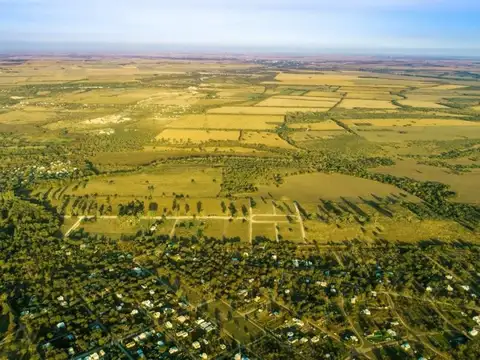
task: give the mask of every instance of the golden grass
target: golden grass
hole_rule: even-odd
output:
[[[359,108],[384,109],[395,109],[398,108],[389,101],[381,100],[370,100],[352,99],[346,98],[337,106],[340,108],[350,109]]]
[[[321,98],[303,98],[299,99],[299,97],[275,96],[263,101],[257,104],[257,106],[280,107],[305,107],[309,108],[316,107],[331,107],[335,105],[338,101],[337,99]]]
[[[273,115],[274,116],[252,115],[225,115],[203,114],[199,114],[197,115],[188,115],[172,122],[166,126],[169,128],[175,128],[180,129],[193,128],[216,129],[240,129],[263,130],[274,129],[283,122],[283,116]]]
[[[250,154],[267,154],[268,152],[246,147],[236,146],[208,146],[186,147],[160,146],[148,146],[144,147],[144,152],[160,152],[169,153],[182,151],[189,152],[196,152],[227,153]]]
[[[241,132],[230,130],[231,131],[215,130],[196,130],[174,129],[166,129],[156,136],[156,140],[162,140],[173,143],[200,143],[207,142],[212,140],[217,141],[238,141]]]
[[[262,107],[258,106],[244,107],[235,107],[224,107],[208,110],[208,114],[224,114],[247,115],[284,115],[289,112],[307,111],[316,112],[324,112],[328,111],[329,107],[314,107],[310,108],[292,107]]]
[[[253,145],[258,144],[262,144],[271,147],[277,147],[289,149],[295,149],[294,147],[279,137],[276,133],[247,131],[243,135],[241,142],[247,144],[251,144]]]
[[[299,129],[318,130],[343,130],[343,128],[339,126],[335,122],[331,120],[321,122],[313,123],[289,124],[289,127],[295,129]]]

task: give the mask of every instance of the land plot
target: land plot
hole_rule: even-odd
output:
[[[312,90],[305,94],[304,93],[304,97],[313,97],[330,98],[334,98],[338,99],[342,97],[343,96],[343,92],[323,91]]]
[[[227,238],[238,238],[242,241],[249,242],[249,226],[248,222],[243,221],[243,219],[237,219],[232,221],[228,220],[224,222],[224,236]]]
[[[408,98],[404,100],[398,100],[399,104],[406,106],[422,108],[428,108],[432,109],[439,108],[447,108],[447,106],[443,105],[440,104],[432,100],[426,100],[418,96],[408,96]]]
[[[301,142],[314,142],[320,140],[326,140],[333,139],[339,136],[351,136],[343,129],[327,131],[325,130],[315,131],[311,131],[307,129],[307,131],[297,131],[290,135],[291,139],[296,142],[303,143]],[[297,145],[302,146],[302,144]]]
[[[28,110],[25,109],[21,110],[15,110],[4,113],[0,113],[0,123],[13,124],[42,124],[42,123],[55,120],[56,116],[56,113],[52,111],[42,110]]]
[[[283,123],[283,116],[275,115],[270,116],[254,115],[223,115],[204,114],[200,115],[189,115],[174,121],[166,126],[170,128],[185,129],[191,128],[208,129],[239,129],[264,130],[275,129],[279,124]]]
[[[129,218],[124,218],[104,219],[100,218],[96,220],[86,219],[82,222],[78,228],[78,230],[82,230],[89,233],[100,234],[104,234],[111,237],[116,238],[120,237],[122,235],[135,235],[138,231],[143,229],[140,222]],[[144,227],[143,230],[147,230]]]
[[[345,130],[341,127],[335,122],[331,120],[326,121],[310,123],[296,123],[288,124],[288,127],[295,129],[318,130],[322,131],[325,130]]]
[[[297,242],[302,242],[304,241],[302,235],[301,224],[298,222],[293,222],[289,224],[286,224],[280,223],[276,226],[278,226],[279,240],[287,240]]]
[[[295,149],[295,147],[291,145],[281,138],[276,133],[264,132],[260,132],[246,131],[241,139],[241,143],[253,145],[263,145],[271,147],[278,147],[288,149]]]
[[[232,130],[195,130],[173,129],[166,129],[159,134],[155,139],[178,144],[186,143],[184,144],[193,143],[202,143],[210,141],[238,141],[240,136],[240,132]]]
[[[252,226],[252,238],[254,239],[258,237],[265,238],[274,241],[276,240],[276,232],[274,223],[253,223]]]

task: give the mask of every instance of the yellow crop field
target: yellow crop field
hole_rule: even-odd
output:
[[[479,111],[480,113],[480,106],[476,106],[476,107],[471,108],[476,111]]]
[[[157,135],[156,139],[165,141],[173,143],[201,143],[211,141],[238,141],[241,132],[230,130],[231,131],[215,130],[195,130],[173,129],[167,129]]]
[[[158,146],[145,146],[143,152],[158,152],[173,153],[181,151],[182,152],[200,152],[223,153],[227,153],[250,154],[268,154],[268,152],[259,150],[253,148],[237,146],[204,146],[190,147]]]
[[[345,123],[350,126],[358,126],[364,128],[368,126],[382,126],[380,127],[391,126],[393,127],[398,126],[411,126],[415,127],[434,126],[461,126],[478,127],[480,131],[480,123],[476,122],[450,118],[446,119],[433,118],[431,119],[359,119],[341,120]]]
[[[329,110],[329,107],[314,107],[310,108],[294,107],[268,107],[253,106],[249,107],[222,107],[208,110],[208,114],[226,114],[249,115],[284,115],[289,112],[300,112],[304,111],[319,112],[325,112]]]
[[[276,133],[247,131],[244,134],[241,141],[242,143],[255,145],[256,144],[260,144],[272,147],[277,147],[289,149],[295,149],[294,147],[279,137]]]
[[[240,129],[263,130],[275,129],[280,124],[283,122],[283,116],[275,115],[225,115],[203,114],[196,114],[194,115],[188,115],[174,121],[167,125],[168,128],[186,129],[189,128],[216,129]]]
[[[398,108],[389,101],[383,100],[371,100],[355,99],[351,99],[347,98],[342,101],[338,106],[340,108],[350,109],[359,108],[385,109],[395,109]]]
[[[321,122],[313,123],[289,124],[289,127],[295,129],[317,130],[344,130],[338,124],[331,120]]]
[[[272,97],[261,102],[256,105],[259,106],[285,107],[305,107],[309,108],[316,107],[331,107],[335,105],[338,101],[337,99],[319,98],[313,99],[315,98],[300,99],[297,97],[277,96],[279,97]]]

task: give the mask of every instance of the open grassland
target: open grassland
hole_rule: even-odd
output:
[[[304,107],[262,107],[258,106],[244,107],[240,107],[222,107],[208,110],[208,114],[223,114],[246,115],[285,115],[289,112],[324,112],[328,111],[329,107],[302,108]]]
[[[321,107],[319,108],[327,107],[331,107],[335,105],[338,101],[338,99],[324,98],[320,98],[307,97],[309,98],[300,97],[274,96],[263,101],[257,104],[257,106],[276,107],[304,107],[308,108]]]
[[[337,199],[341,197],[349,198],[368,197],[373,195],[380,196],[385,196],[393,194],[398,195],[402,192],[397,188],[390,185],[346,175],[336,174],[312,173],[314,174],[307,174],[291,176],[285,178],[284,183],[277,187],[271,186],[259,185],[257,196],[262,196],[267,197],[272,196],[276,199],[282,199],[298,201],[311,201],[314,199]]]
[[[210,141],[238,141],[240,136],[240,132],[231,130],[227,131],[221,130],[199,130],[191,129],[187,130],[181,129],[166,129],[158,135],[155,139],[165,141],[171,143],[183,144],[194,143],[202,143]]]
[[[338,106],[339,108],[350,109],[360,108],[377,109],[395,109],[397,108],[392,102],[384,100],[377,100],[359,99],[355,99],[345,98]]]
[[[239,129],[258,130],[273,130],[280,124],[283,122],[283,116],[271,115],[272,116],[254,115],[224,115],[202,114],[197,115],[188,115],[177,120],[175,120],[168,124],[166,127],[180,129],[193,129],[197,128],[202,129]]]

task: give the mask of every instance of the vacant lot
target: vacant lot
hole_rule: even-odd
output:
[[[157,135],[156,139],[166,141],[172,143],[182,144],[189,143],[202,143],[210,141],[239,141],[240,132],[231,130],[232,131],[214,130],[199,130],[171,129],[167,129]]]
[[[185,129],[189,128],[210,129],[238,129],[261,130],[275,129],[280,124],[283,122],[283,116],[273,115],[268,116],[258,115],[224,115],[202,114],[197,115],[189,115],[174,121],[166,126],[170,128]]]

